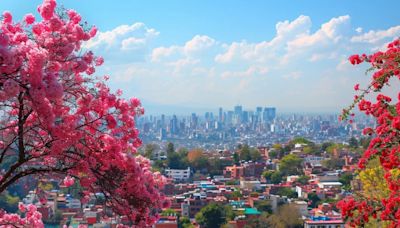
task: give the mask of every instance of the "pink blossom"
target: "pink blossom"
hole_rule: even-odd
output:
[[[12,22],[12,15],[9,11],[5,11],[4,13],[3,11],[3,19],[4,23],[8,24]]]
[[[74,180],[71,176],[67,176],[65,177],[63,182],[66,187],[69,187],[73,185],[74,184]]]
[[[97,57],[95,61],[95,65],[98,66],[102,65],[104,62],[104,61],[103,57]]]
[[[95,36],[97,32],[97,28],[94,26],[90,29],[89,34],[92,38],[93,37]]]
[[[29,25],[34,23],[35,22],[35,18],[33,14],[29,13],[31,14],[26,14],[24,18],[25,23]]]
[[[23,214],[25,212],[26,208],[24,204],[20,202],[19,202],[18,206],[19,212],[20,210]]]
[[[138,227],[150,226],[158,219],[154,212],[160,211],[162,207],[168,205],[164,195],[160,191],[166,180],[160,173],[152,174],[150,161],[144,158],[131,156],[142,143],[135,125],[135,116],[144,112],[137,97],[127,100],[121,97],[122,89],[113,93],[105,83],[108,76],[100,78],[90,76],[105,60],[101,57],[97,57],[89,51],[82,55],[81,43],[92,38],[96,33],[95,26],[87,33],[80,24],[81,16],[73,10],[67,10],[68,18],[58,17],[54,12],[56,5],[55,0],[45,0],[38,9],[42,19],[37,20],[30,14],[26,15],[22,23],[12,23],[11,17],[6,15],[0,23],[0,27],[4,28],[0,34],[0,55],[3,62],[0,67],[0,74],[4,76],[0,93],[0,104],[10,108],[0,117],[6,127],[1,132],[0,148],[11,143],[6,140],[18,138],[18,117],[22,103],[17,102],[17,97],[23,101],[25,114],[23,141],[26,148],[25,155],[33,157],[22,165],[28,171],[35,167],[48,167],[56,170],[56,175],[51,172],[44,174],[58,179],[64,173],[63,184],[68,187],[74,184],[74,176],[78,177],[84,192],[83,202],[87,202],[92,194],[100,191],[110,195],[107,201],[114,213],[138,221]],[[5,219],[27,227],[43,227],[40,214],[33,205],[27,206],[19,205],[21,211],[25,210],[25,217],[10,214],[0,215],[0,220]],[[4,183],[4,179],[0,179],[0,184]],[[45,197],[40,197],[42,203]],[[115,176],[119,177],[116,181]]]
[[[42,5],[38,7],[38,11],[45,20],[49,20],[53,17],[55,6],[56,8],[56,1],[54,0],[44,0],[43,4]]]

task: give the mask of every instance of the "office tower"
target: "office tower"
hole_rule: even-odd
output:
[[[234,115],[233,120],[234,124],[238,124],[241,123],[242,119],[242,113],[243,111],[242,106],[238,106],[240,105],[234,107]]]
[[[219,109],[218,121],[220,122],[223,122],[223,110],[221,106]]]
[[[165,125],[165,116],[163,113],[161,116],[161,126],[164,127]]]
[[[235,115],[241,116],[242,114],[242,110],[243,112],[242,106],[238,106],[240,105],[234,107],[234,111]]]
[[[276,108],[272,107],[266,107],[265,109],[264,107],[263,117],[263,121],[266,122],[271,122],[275,119],[276,115]]]
[[[227,115],[227,119],[226,122],[230,124],[234,121],[233,120],[234,112],[232,111],[228,111]]]
[[[198,125],[198,118],[195,113],[192,113],[190,121],[190,128],[192,129],[196,129]]]
[[[172,119],[170,121],[170,133],[173,134],[178,134],[179,130],[178,127],[178,123],[177,116],[175,115],[173,115]]]
[[[249,120],[249,112],[247,111],[243,111],[242,113],[241,120],[243,123],[247,123]]]

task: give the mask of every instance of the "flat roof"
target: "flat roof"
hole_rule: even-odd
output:
[[[257,209],[253,208],[245,208],[244,214],[249,215],[257,215],[261,214]]]
[[[337,219],[335,220],[306,220],[305,223],[310,224],[344,224],[344,221],[340,219],[341,220],[337,220]]]

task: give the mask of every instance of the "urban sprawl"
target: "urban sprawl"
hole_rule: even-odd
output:
[[[233,228],[256,227],[291,227],[328,228],[345,227],[345,223],[336,207],[336,202],[355,191],[361,189],[362,183],[354,173],[360,155],[368,144],[369,139],[361,134],[363,127],[375,125],[372,119],[361,116],[351,123],[338,121],[338,114],[280,114],[275,107],[257,107],[253,110],[246,110],[241,106],[236,106],[231,110],[218,109],[216,113],[210,112],[201,115],[194,113],[187,116],[147,115],[137,118],[136,122],[143,144],[139,149],[140,154],[150,159],[153,169],[162,173],[167,179],[167,183],[163,190],[170,200],[170,206],[161,212],[159,221],[153,226],[159,228],[186,227],[229,227]],[[17,202],[21,199],[26,204],[35,203],[49,227],[64,224],[71,225],[86,224],[95,227],[113,227],[120,223],[124,223],[124,218],[117,217],[105,205],[101,194],[94,195],[84,204],[80,201],[79,186],[66,188],[62,183],[47,179],[40,179],[35,190],[21,187],[34,179],[28,179],[5,195],[0,202],[13,200]],[[45,196],[46,200],[39,201]]]

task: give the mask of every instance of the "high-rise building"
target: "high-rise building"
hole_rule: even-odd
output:
[[[241,123],[242,119],[242,115],[243,111],[242,106],[238,105],[239,106],[235,106],[234,109],[234,116],[233,120],[235,124]]]
[[[179,131],[178,126],[178,120],[176,115],[173,115],[172,119],[170,121],[170,133],[173,134],[178,134]]]
[[[223,122],[223,110],[221,106],[219,109],[218,120],[219,122]]]
[[[241,120],[243,123],[247,123],[249,120],[249,112],[247,111],[243,111],[242,113]]]
[[[198,124],[198,118],[196,114],[194,113],[192,113],[190,121],[190,127],[192,130],[197,128]]]
[[[276,108],[274,107],[266,107],[265,109],[264,107],[263,117],[263,121],[266,122],[271,122],[275,119],[276,115]]]
[[[235,106],[234,109],[234,113],[239,116],[243,115],[242,114],[242,110],[243,112],[242,106],[238,105],[239,106]]]

